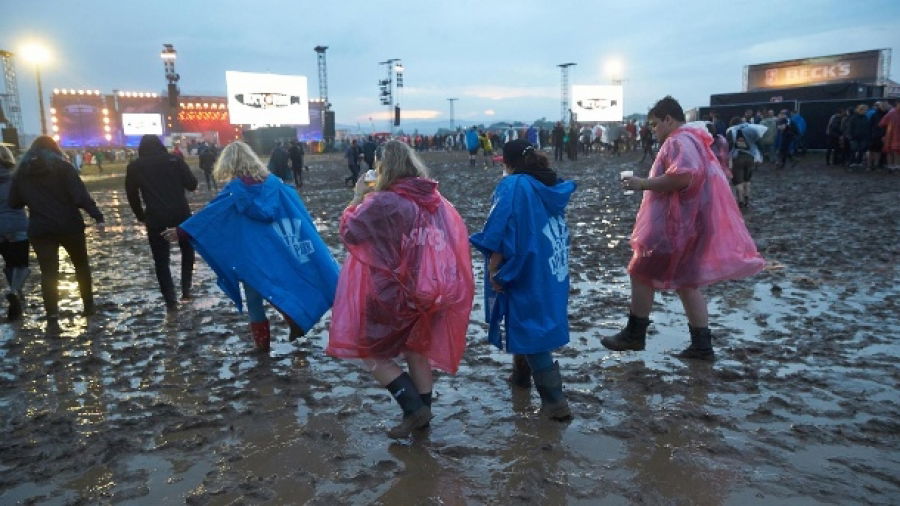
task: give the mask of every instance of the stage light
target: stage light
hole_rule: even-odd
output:
[[[104,115],[108,115],[109,114],[109,110],[107,108],[103,108],[102,110],[102,114]]]
[[[105,117],[104,116],[103,121],[105,124],[109,124],[110,120],[109,117]]]
[[[54,134],[52,138],[56,141],[59,142],[60,138],[60,135],[58,134]]]
[[[58,125],[55,124],[51,126],[53,132],[58,132],[59,130],[59,129]]]
[[[152,98],[157,98],[158,96],[158,94],[156,93],[152,93]]]
[[[49,109],[51,114],[56,114],[56,109],[52,107]]]
[[[35,65],[41,65],[49,61],[51,56],[49,51],[46,46],[36,42],[29,42],[22,46],[20,53],[24,60]]]
[[[109,125],[107,125],[103,127],[106,132],[110,132],[111,131],[111,127]]]
[[[55,123],[54,124],[58,122],[58,118],[54,115],[52,116],[51,117],[51,123]]]
[[[110,136],[112,135],[108,133],[104,136],[107,141],[111,141],[112,136]]]
[[[84,90],[79,89],[78,91],[77,89],[77,93],[78,95],[82,95],[84,94]]]
[[[69,89],[69,94],[75,95],[76,93],[77,92],[73,89]]]
[[[56,88],[53,89],[53,94],[59,94],[59,92],[60,90]]]

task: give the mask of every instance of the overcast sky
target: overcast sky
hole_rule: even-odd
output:
[[[315,45],[327,45],[329,97],[339,123],[368,127],[369,118],[386,114],[379,102],[377,81],[385,74],[378,61],[400,57],[406,68],[406,87],[400,99],[406,117],[449,119],[448,97],[456,97],[455,118],[480,121],[558,119],[560,113],[560,63],[573,62],[570,84],[610,84],[604,63],[617,58],[624,64],[625,113],[644,112],[657,98],[670,93],[687,108],[708,104],[710,94],[741,91],[743,65],[889,47],[900,60],[900,1],[791,0],[749,2],[520,0],[374,1],[159,0],[150,3],[121,0],[0,0],[0,48],[15,52],[26,39],[40,40],[52,49],[54,59],[42,69],[45,97],[54,87],[163,92],[166,83],[159,54],[163,43],[175,44],[182,94],[225,94],[225,70],[307,75],[310,98],[319,96]],[[17,67],[26,133],[39,131],[34,69],[19,60]],[[890,77],[899,81],[896,63]]]

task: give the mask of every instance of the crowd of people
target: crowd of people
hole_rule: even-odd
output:
[[[355,194],[340,218],[339,233],[348,256],[340,267],[321,238],[298,192],[287,184],[294,159],[287,146],[277,145],[267,167],[246,143],[236,141],[204,158],[204,167],[212,163],[212,179],[227,183],[212,201],[192,216],[185,194],[197,190],[198,182],[179,153],[168,151],[157,136],[146,135],[126,172],[125,189],[134,215],[145,227],[165,308],[173,314],[190,299],[195,251],[219,277],[218,284],[240,311],[246,303],[252,340],[263,353],[270,350],[271,332],[263,301],[270,303],[290,328],[290,340],[304,335],[329,309],[333,310],[326,354],[360,363],[401,407],[400,423],[387,432],[397,439],[428,426],[432,418],[433,368],[455,374],[462,359],[475,289],[470,244],[484,261],[484,305],[489,341],[513,356],[512,386],[537,389],[545,415],[562,422],[573,417],[554,352],[568,343],[569,257],[570,233],[564,216],[576,183],[560,178],[538,146],[526,138],[503,138],[499,159],[505,176],[500,180],[482,230],[471,235],[454,206],[443,196],[413,147],[397,139],[378,144],[371,138],[347,149]],[[674,290],[680,296],[687,316],[690,344],[678,357],[706,361],[714,358],[703,287],[720,281],[752,276],[765,265],[746,229],[713,146],[717,139],[704,128],[687,124],[679,102],[666,96],[651,109],[646,127],[661,144],[648,177],[624,177],[622,187],[645,192],[631,239],[631,305],[624,330],[601,341],[610,350],[643,350],[655,290]],[[75,267],[85,315],[96,313],[81,208],[102,227],[104,218],[72,165],[50,136],[39,137],[11,172],[14,161],[8,151],[0,152],[0,226],[11,319],[22,316],[13,312],[13,301],[21,301],[29,243],[37,255],[48,330],[58,328],[58,248],[66,248]],[[470,152],[495,150],[487,133],[469,129],[462,138]],[[182,253],[179,301],[169,268],[169,243],[177,243]],[[374,182],[358,177],[360,160],[376,172]]]

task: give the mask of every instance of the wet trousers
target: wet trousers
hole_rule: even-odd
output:
[[[29,244],[27,240],[21,241],[5,241],[0,241],[0,254],[4,260],[4,268],[3,272],[8,282],[11,278],[12,269],[19,267],[28,267],[28,252]]]
[[[242,283],[244,290],[247,311],[251,322],[256,323],[268,320],[263,305],[263,298],[259,292],[246,283]]]
[[[84,231],[74,234],[59,236],[53,236],[31,237],[30,241],[37,257],[41,273],[41,288],[45,311],[48,316],[58,316],[59,247],[65,248],[74,267],[81,297],[85,307],[93,306],[92,278],[86,248],[86,243]]]
[[[165,303],[170,307],[176,304],[176,298],[174,286],[170,270],[170,244],[161,234],[164,228],[152,228],[148,227],[147,232],[154,263],[154,269]],[[189,297],[191,293],[192,275],[195,253],[189,239],[179,237],[178,245],[181,251],[181,289],[183,297]]]
[[[550,351],[531,354],[526,354],[525,357],[532,371],[540,371],[547,370],[553,367],[553,359]]]

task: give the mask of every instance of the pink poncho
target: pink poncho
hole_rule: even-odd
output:
[[[436,182],[420,178],[404,178],[392,185],[389,190],[370,194],[358,205],[348,207],[340,220],[340,235],[349,253],[340,272],[333,310],[327,354],[344,359],[393,358],[409,350],[426,356],[434,368],[455,374],[463,355],[474,289],[467,229],[457,211],[438,191]]]
[[[690,184],[680,191],[664,192],[645,191],[630,242],[634,253],[627,272],[642,282],[656,289],[697,288],[728,279],[740,279],[758,273],[765,264],[748,232],[724,174],[710,147],[713,139],[704,131],[682,126],[670,135],[662,145],[650,171],[650,178],[668,174],[688,174],[692,176]]]

